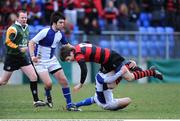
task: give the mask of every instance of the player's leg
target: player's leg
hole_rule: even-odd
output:
[[[76,107],[87,106],[91,105],[95,103],[94,98],[95,97],[89,97],[91,98],[87,98],[79,102],[75,103]]]
[[[10,78],[13,72],[7,71],[4,70],[2,76],[0,78],[0,87],[1,85],[5,85],[9,82],[8,81]]]
[[[51,74],[53,74],[56,79],[62,87],[62,91],[65,99],[66,99],[66,105],[67,103],[66,107],[68,111],[78,111],[78,108],[75,107],[72,102],[71,97],[70,87],[69,86],[68,81],[61,66],[56,58],[55,57],[51,59],[50,65],[48,69]]]
[[[61,86],[62,86],[62,90],[64,97],[66,100],[66,105],[67,103],[66,107],[68,111],[77,111],[75,110],[79,111],[74,107],[72,106],[74,106],[71,99],[71,95],[70,88],[68,84],[68,81],[66,77],[62,68],[53,74],[58,81]]]
[[[49,75],[49,73],[47,69],[45,70],[46,69],[42,69],[40,72],[38,69],[38,75],[39,77],[43,82],[45,86],[44,88],[45,92],[45,101],[46,99],[45,103],[49,106],[48,107],[52,108],[53,107],[53,103],[51,93],[52,85],[52,81]]]
[[[6,55],[4,63],[3,72],[2,76],[0,78],[0,86],[3,85],[7,84],[9,79],[10,79],[11,75],[12,75],[13,71],[19,69],[19,65],[15,63],[20,60],[15,60],[18,59],[10,56],[12,55]]]
[[[143,70],[139,71],[135,71],[131,73],[127,67],[125,66],[124,66],[120,69],[127,72],[122,75],[122,76],[125,80],[130,81],[140,79],[140,78],[152,76],[161,80],[163,79],[161,74],[156,71],[155,69]]]
[[[40,106],[45,106],[45,103],[43,101],[39,100],[38,94],[37,83],[37,76],[34,69],[32,65],[31,64],[26,66],[21,67],[21,69],[26,75],[30,80],[30,88],[33,96],[34,102],[33,101],[34,106],[37,106],[35,107]]]
[[[130,61],[125,64],[127,68],[131,71],[143,71],[141,70],[143,69],[138,66],[137,65],[135,61],[133,60],[128,60]]]
[[[113,111],[117,110],[122,109],[126,107],[131,103],[131,99],[128,97],[124,97],[126,98],[113,99],[113,101],[108,103],[105,108],[105,109],[110,110],[115,110]]]

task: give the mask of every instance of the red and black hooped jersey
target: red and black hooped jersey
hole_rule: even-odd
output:
[[[87,74],[87,67],[85,63],[86,62],[95,62],[101,64],[101,68],[100,71],[102,71],[104,73],[109,72],[116,69],[117,68],[121,65],[124,60],[124,58],[120,55],[114,51],[106,48],[103,48],[86,43],[82,43],[75,46],[75,59],[78,63],[80,65],[81,71],[81,81],[80,79],[81,84],[83,84],[86,78]]]
[[[86,43],[82,43],[75,46],[75,60],[78,62],[84,60],[82,61],[89,62],[94,62],[102,64],[106,64],[109,61],[110,57],[110,53],[111,53],[109,49],[105,48],[101,48],[97,46],[95,46],[91,44]]]

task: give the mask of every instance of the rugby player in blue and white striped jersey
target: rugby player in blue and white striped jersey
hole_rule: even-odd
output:
[[[55,56],[55,49],[59,42],[61,42],[62,45],[66,45],[69,44],[65,37],[64,33],[61,31],[64,27],[65,22],[65,18],[62,14],[58,12],[54,12],[51,16],[51,26],[47,28],[42,29],[29,43],[29,49],[31,58],[34,64],[36,70],[41,80],[44,82],[45,86],[45,90],[46,102],[48,106],[52,108],[53,106],[51,93],[50,93],[52,86],[52,81],[49,75],[50,72],[58,81],[62,86],[62,91],[67,103],[66,109],[69,111],[78,111],[78,110],[73,104],[71,101],[71,96],[70,89],[68,85],[68,81],[60,64]]]

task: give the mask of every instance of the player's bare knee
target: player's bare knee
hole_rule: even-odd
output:
[[[126,100],[129,105],[132,101],[131,98],[127,97],[126,96]]]
[[[47,82],[46,81],[45,86],[47,89],[51,89],[52,87],[52,82]]]
[[[2,80],[2,78],[0,78],[0,86],[5,85],[8,83],[8,80]]]
[[[67,79],[65,78],[61,78],[59,81],[59,82],[63,87],[67,87],[68,85]]]
[[[126,80],[130,82],[134,80],[134,75],[132,74],[127,75],[129,76],[124,77],[125,79]]]

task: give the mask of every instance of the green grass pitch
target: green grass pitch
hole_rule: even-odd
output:
[[[32,97],[30,92],[29,85],[20,85],[16,86],[10,85],[0,87],[0,119],[42,119],[180,119],[180,84],[147,84],[125,83],[121,83],[114,91],[114,97],[124,97],[128,96],[132,99],[132,103],[126,108],[122,110],[116,111],[107,111],[102,109],[95,104],[90,106],[80,108],[84,111],[80,112],[70,112],[63,110],[63,106],[65,106],[65,101],[62,95],[61,89],[59,85],[53,85],[52,95],[53,97],[54,107],[51,109],[47,107],[43,107],[37,108],[33,107],[32,102]],[[79,101],[87,97],[94,95],[95,88],[93,84],[87,84],[81,89],[79,93],[72,93],[72,97],[73,101]],[[39,94],[41,99],[44,99],[43,85],[39,85]]]

